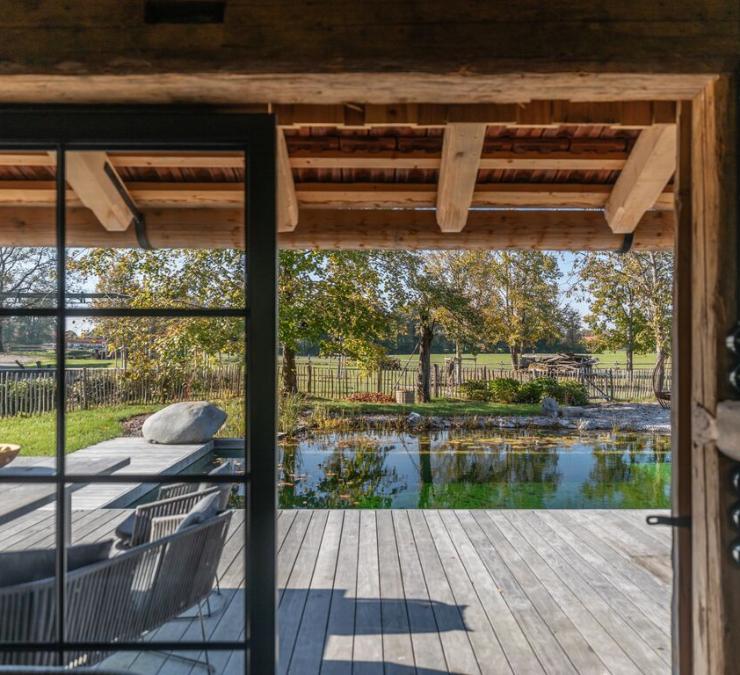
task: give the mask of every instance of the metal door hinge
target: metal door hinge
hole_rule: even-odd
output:
[[[682,527],[691,528],[691,518],[688,516],[678,516],[676,517],[672,516],[650,515],[646,517],[647,524],[652,526],[659,525],[663,525],[673,527]]]

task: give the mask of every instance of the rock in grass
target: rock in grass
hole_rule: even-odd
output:
[[[227,413],[215,405],[204,401],[197,401],[172,404],[152,415],[143,423],[142,434],[149,442],[161,444],[191,444],[209,442],[227,419]]]
[[[559,413],[559,407],[558,403],[554,398],[550,397],[544,397],[542,400],[542,414],[549,417],[557,417]]]

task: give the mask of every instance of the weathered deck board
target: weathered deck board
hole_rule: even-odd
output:
[[[478,674],[515,672],[576,673],[668,673],[670,669],[670,581],[669,538],[645,526],[645,512],[579,511],[283,511],[278,520],[280,602],[279,606],[281,673],[333,675],[360,673],[445,673]],[[203,622],[208,640],[240,640],[244,633],[244,522],[241,513],[235,513],[219,569],[222,593],[212,599],[217,611]],[[52,545],[54,534],[53,512],[38,510],[0,528],[0,550]],[[203,668],[160,653],[115,653],[105,665],[148,675],[197,675]],[[110,536],[128,509],[74,510],[72,514],[74,541],[90,541]],[[201,640],[200,622],[188,619],[169,623],[147,636],[147,640]],[[208,652],[209,660],[219,674],[242,673],[244,660],[240,652]],[[205,653],[188,655],[202,659]]]

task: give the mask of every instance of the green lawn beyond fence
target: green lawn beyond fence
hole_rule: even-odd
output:
[[[166,371],[148,377],[134,378],[131,373],[120,369],[68,368],[66,376],[67,410],[84,410],[103,406],[159,404],[185,400],[226,399],[243,395],[244,375],[241,365],[231,364],[214,368],[194,368],[190,371],[173,374]],[[393,396],[398,389],[414,389],[416,381],[416,370],[412,368],[388,369],[368,373],[356,367],[327,366],[301,363],[296,367],[299,392],[327,399],[339,400],[357,392],[377,392]],[[52,369],[0,371],[0,417],[48,412],[54,409],[54,379]],[[557,376],[559,380],[573,380],[584,383],[592,401],[637,401],[654,399],[651,369],[636,369],[631,372],[621,369],[593,369],[589,375]],[[488,367],[462,368],[461,378],[435,363],[432,369],[431,387],[433,398],[460,398],[460,383],[472,380],[490,380],[502,377],[511,377],[521,381],[528,381],[536,376],[533,372]],[[666,373],[665,386],[670,390],[670,373]]]

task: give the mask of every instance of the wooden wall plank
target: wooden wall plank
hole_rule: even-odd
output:
[[[671,402],[672,434],[671,488],[673,505],[672,514],[678,517],[691,517],[692,493],[692,431],[691,427],[692,365],[692,183],[692,103],[687,101],[680,104],[677,127],[677,164],[675,197],[676,215],[676,228],[674,250],[672,380]],[[691,529],[673,527],[673,552],[672,655],[675,672],[692,673],[692,578]]]
[[[730,397],[728,373],[731,360],[724,343],[725,337],[736,320],[738,214],[737,209],[737,139],[736,82],[723,76],[693,101],[692,188],[693,231],[692,236],[693,275],[692,320],[692,405],[714,415],[718,401]],[[714,445],[698,435],[695,427],[692,464],[692,557],[694,673],[738,673],[740,668],[740,575],[730,560],[727,549],[733,537],[726,514],[736,496],[730,495],[728,475],[731,463]]]

